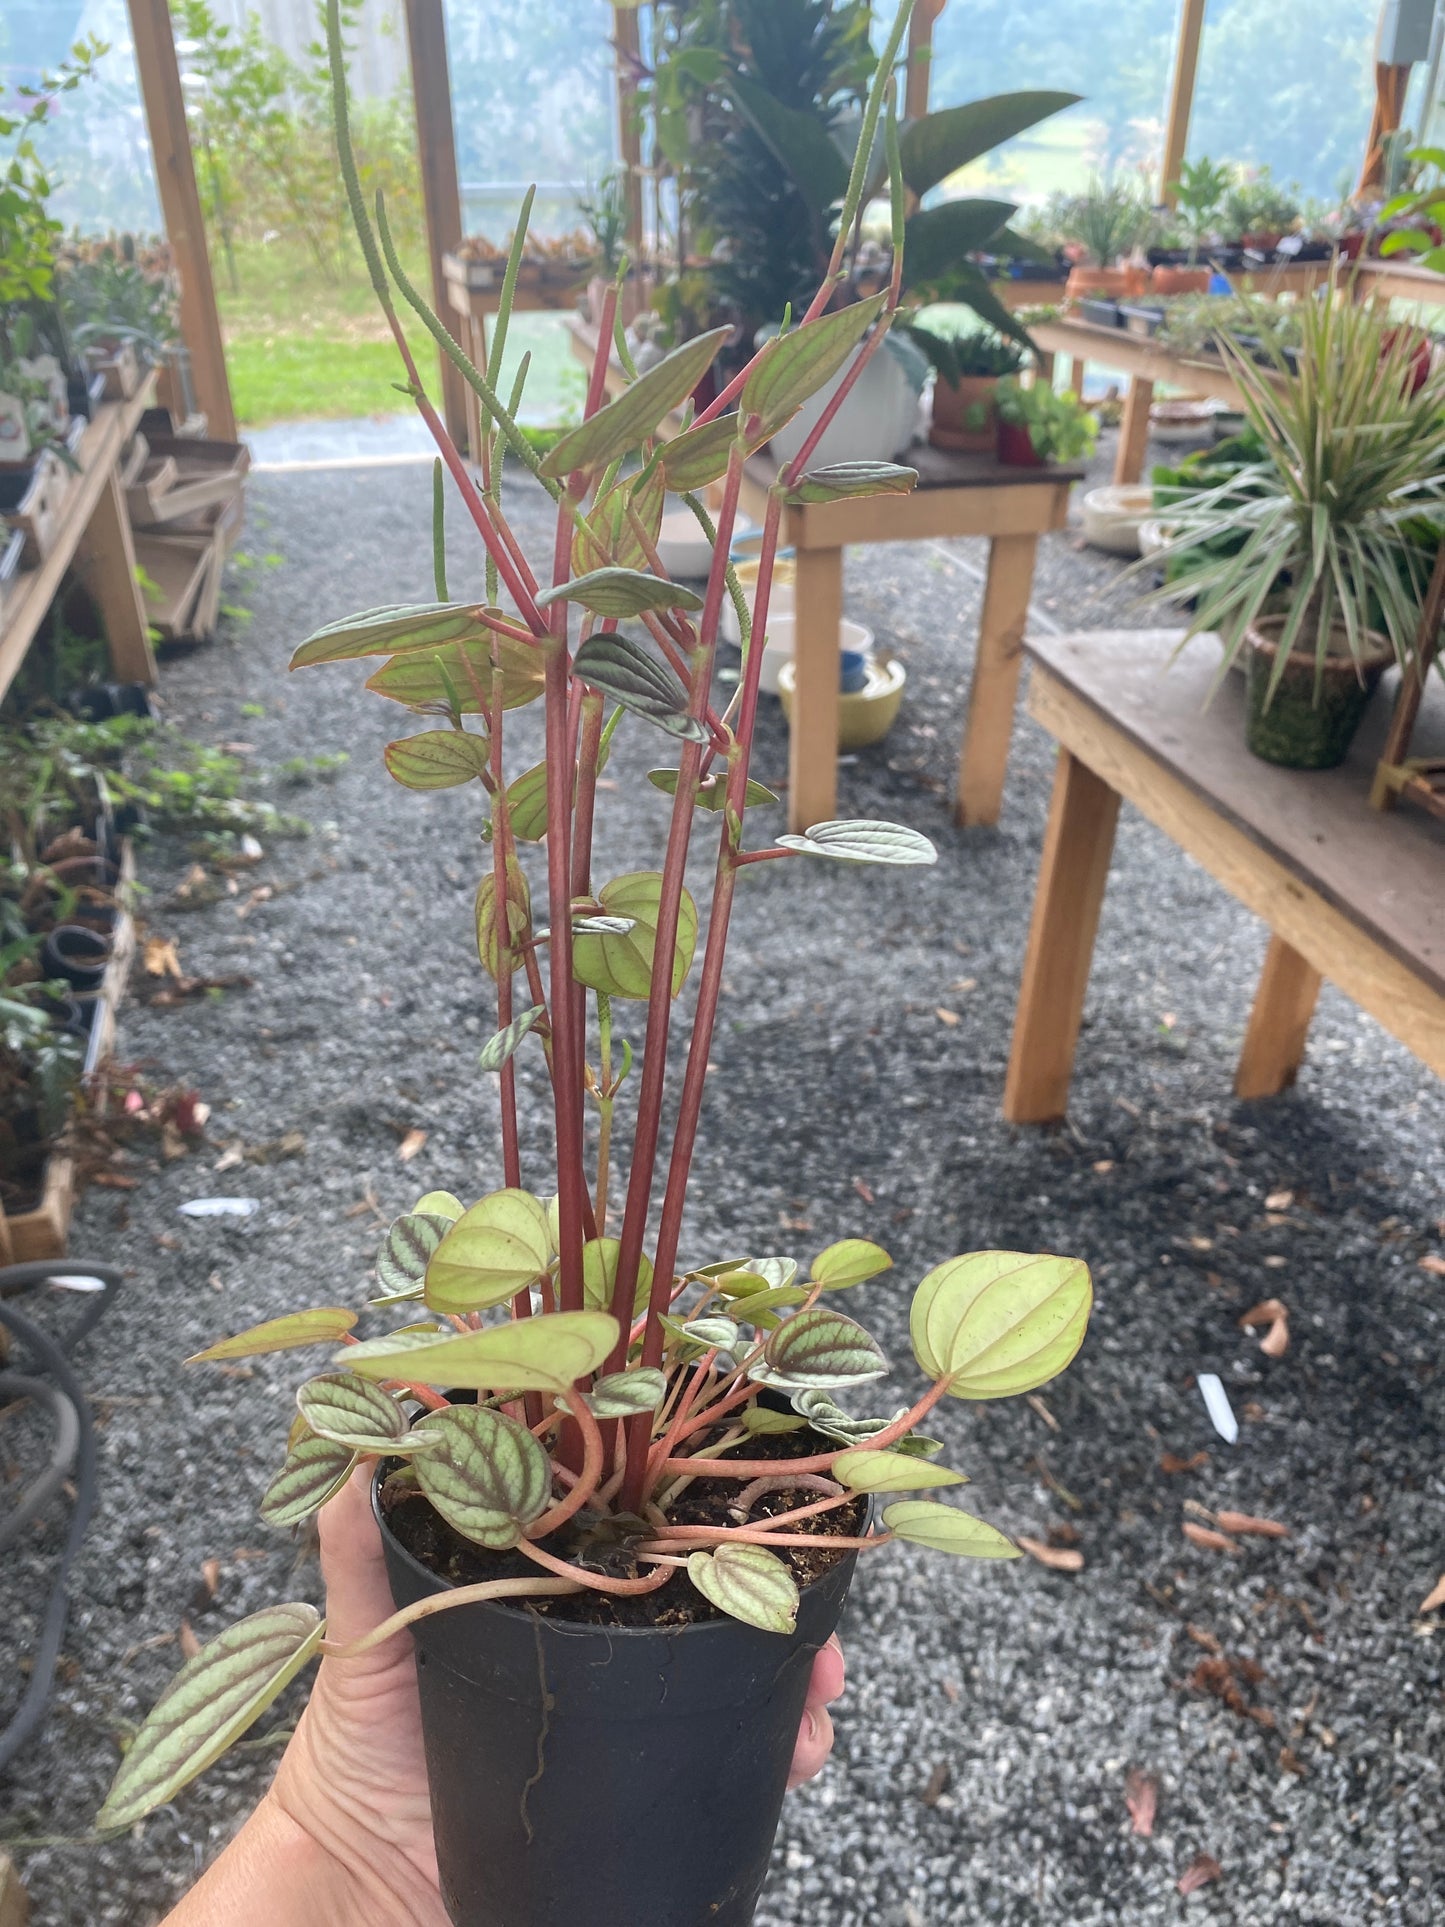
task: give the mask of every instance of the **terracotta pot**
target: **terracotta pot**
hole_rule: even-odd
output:
[[[965,376],[955,385],[938,376],[934,383],[931,426],[928,439],[932,445],[948,450],[975,453],[988,453],[994,449],[996,440],[995,396],[998,377]],[[971,412],[980,409],[984,412],[979,426],[973,428],[969,422]]]
[[[1035,449],[1028,430],[1024,425],[999,420],[997,427],[997,456],[1000,463],[1009,466],[1039,468],[1047,466]]]
[[[1070,272],[1065,288],[1066,300],[1093,294],[1116,297],[1126,292],[1127,274],[1123,268],[1099,268],[1076,266]]]
[[[1212,271],[1207,267],[1156,266],[1152,272],[1152,291],[1161,295],[1178,295],[1208,292]]]
[[[1358,664],[1349,654],[1343,628],[1332,635],[1345,653],[1328,656],[1319,677],[1313,649],[1292,649],[1272,698],[1268,690],[1286,617],[1260,617],[1246,632],[1246,744],[1253,754],[1274,764],[1297,769],[1329,769],[1343,762],[1377,683],[1395,656],[1389,640],[1372,632],[1373,653]]]
[[[1341,258],[1350,261],[1358,259],[1364,248],[1366,236],[1363,230],[1345,233],[1340,236],[1337,243],[1337,251]]]
[[[1127,263],[1122,271],[1125,278],[1124,295],[1129,298],[1134,298],[1145,294],[1150,287],[1151,271],[1147,263]]]

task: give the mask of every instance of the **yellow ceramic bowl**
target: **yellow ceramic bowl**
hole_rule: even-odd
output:
[[[906,682],[906,673],[902,664],[895,660],[885,664],[869,659],[868,682],[864,690],[851,694],[841,694],[839,700],[839,750],[854,751],[882,741],[897,719]],[[791,726],[796,664],[790,660],[782,665],[778,678],[778,692],[785,715]]]

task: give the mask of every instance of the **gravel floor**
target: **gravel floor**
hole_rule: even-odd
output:
[[[1298,1090],[1267,1107],[1235,1104],[1229,1080],[1264,942],[1261,928],[1145,823],[1124,812],[1067,1130],[1012,1131],[998,1105],[1048,792],[1051,743],[1021,722],[999,831],[956,833],[946,804],[979,597],[980,544],[873,550],[849,568],[848,606],[908,660],[910,696],[895,738],[844,771],[842,810],[904,819],[937,838],[939,867],[921,875],[786,865],[755,872],[737,915],[687,1249],[812,1250],[845,1233],[879,1237],[899,1271],[854,1297],[909,1385],[907,1287],[940,1257],[989,1244],[1079,1252],[1095,1267],[1099,1307],[1081,1359],[1039,1406],[949,1407],[936,1420],[983,1513],[1024,1534],[1076,1531],[1084,1571],[968,1566],[890,1550],[865,1570],[846,1627],[851,1676],[833,1766],[789,1803],[759,1927],[945,1927],[945,1923],[1445,1922],[1441,1617],[1415,1610],[1442,1570],[1443,1277],[1419,1261],[1445,1248],[1445,1096],[1413,1059],[1334,992],[1324,994]],[[242,1753],[121,1843],[79,1843],[114,1765],[116,1740],[172,1672],[183,1618],[202,1636],[273,1598],[315,1591],[316,1570],[254,1518],[295,1380],[287,1360],[181,1375],[176,1362],[207,1338],[309,1300],[364,1297],[377,1222],[434,1185],[475,1195],[499,1181],[493,1101],[470,1068],[491,1021],[467,928],[479,851],[465,805],[398,792],[378,771],[378,750],[399,721],[343,670],[285,677],[287,645],[342,611],[429,594],[425,469],[259,476],[246,546],[286,560],[247,579],[254,620],[164,673],[171,714],[197,738],[251,743],[257,768],[344,748],[348,767],[292,800],[317,826],[310,840],[276,845],[236,898],[184,915],[169,896],[189,857],[160,847],[142,857],[151,927],[176,938],[187,970],[249,972],[255,986],[182,1011],[128,1010],[122,1049],[159,1080],[191,1082],[213,1106],[208,1151],[154,1167],[134,1193],[92,1190],[80,1206],[73,1248],[124,1262],[129,1288],[79,1358],[102,1417],[102,1501],[81,1561],[65,1673],[48,1729],[0,1791],[0,1837],[19,1837],[38,1927],[149,1927],[231,1832],[272,1771],[274,1751]],[[622,732],[605,797],[602,874],[654,861],[667,805],[633,777],[658,758],[642,727]],[[1063,534],[1044,544],[1039,613],[1074,626],[1130,619],[1113,569]],[[61,1515],[0,1573],[6,1644],[28,1650]],[[1194,1505],[1268,1514],[1290,1530],[1227,1555],[1195,1549],[1180,1532]],[[1236,1324],[1240,1310],[1273,1294],[1291,1308],[1291,1350],[1273,1363]],[[1232,1450],[1210,1432],[1192,1374],[1222,1372],[1244,1427]],[[215,1192],[259,1198],[246,1223],[177,1217],[182,1201]],[[1131,1768],[1159,1782],[1153,1837],[1131,1834],[1124,1789]],[[212,1171],[226,1144],[271,1145],[296,1131],[305,1155]],[[539,1189],[547,1140],[538,1079],[525,1076],[526,1140]],[[755,765],[765,781],[786,771],[785,727],[769,705]],[[1200,1853],[1222,1874],[1187,1901],[1175,1884]],[[401,1135],[429,1133],[414,1162],[397,1161]],[[0,1462],[20,1451],[18,1422],[0,1431]],[[214,1601],[201,1582],[205,1560],[221,1562]]]

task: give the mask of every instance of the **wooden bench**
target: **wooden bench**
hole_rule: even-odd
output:
[[[1064,1116],[1120,800],[1131,802],[1269,926],[1272,934],[1235,1078],[1237,1096],[1258,1099],[1288,1088],[1299,1069],[1321,978],[1332,981],[1439,1075],[1445,1075],[1445,825],[1420,811],[1377,812],[1369,807],[1371,782],[1389,717],[1390,702],[1378,695],[1347,763],[1331,772],[1281,770],[1250,755],[1244,744],[1242,678],[1230,674],[1207,710],[1203,704],[1219,667],[1218,640],[1197,637],[1171,666],[1179,631],[1100,632],[1030,639],[1029,713],[1059,741],[1059,756],[1015,1023],[1003,1108],[1010,1121],[1039,1123]],[[1422,752],[1445,752],[1445,691],[1435,681],[1416,728]]]

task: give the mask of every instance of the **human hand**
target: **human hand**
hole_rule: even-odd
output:
[[[345,1919],[447,1927],[438,1885],[412,1641],[403,1633],[357,1658],[324,1660],[311,1697],[268,1797],[285,1816],[323,1849],[338,1879],[347,1883]],[[347,1645],[389,1617],[393,1609],[379,1533],[369,1503],[370,1471],[362,1468],[320,1515],[321,1560],[327,1593],[328,1643]],[[844,1661],[836,1636],[816,1655],[788,1784],[798,1786],[821,1771],[833,1746],[833,1725],[827,1706],[844,1691]]]

